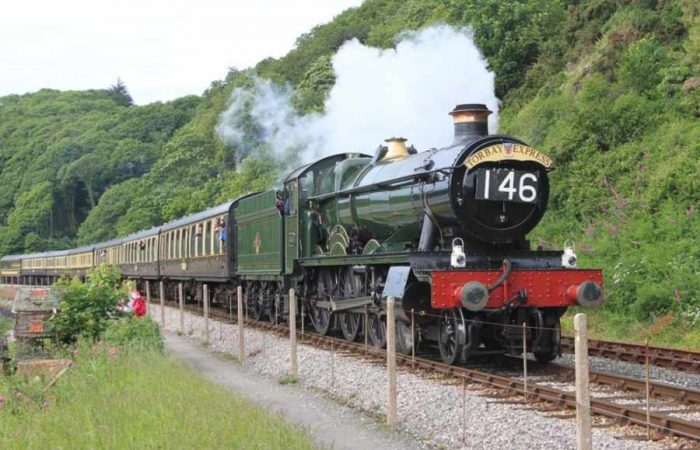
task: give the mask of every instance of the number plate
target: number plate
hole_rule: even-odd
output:
[[[506,169],[482,169],[476,170],[476,193],[475,198],[481,200],[504,201],[526,203],[533,203],[537,200],[538,194],[538,173],[529,172]]]

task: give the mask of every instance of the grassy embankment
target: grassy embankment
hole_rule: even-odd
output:
[[[157,351],[133,352],[120,351],[112,356],[106,345],[91,348],[85,346],[76,359],[77,365],[63,376],[47,393],[42,392],[46,382],[14,380],[0,377],[0,394],[6,397],[4,408],[0,409],[0,448],[266,448],[313,448],[312,444],[306,435],[278,418],[250,405],[240,397],[203,379],[182,364]]]
[[[641,324],[633,318],[604,310],[585,310],[581,308],[575,308],[566,314],[562,319],[562,329],[564,334],[573,335],[573,318],[575,313],[582,312],[588,314],[588,334],[591,339],[620,341],[643,344],[647,338],[651,345],[676,348],[694,351],[700,351],[700,329],[686,326],[682,323],[678,324],[672,312],[655,320],[650,324]]]

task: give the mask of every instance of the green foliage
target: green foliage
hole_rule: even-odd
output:
[[[178,129],[191,120],[199,101],[196,97],[186,97],[166,104],[156,103],[145,106],[130,106],[127,89],[120,83],[107,91],[62,92],[43,90],[33,94],[0,97],[0,254],[38,250],[47,250],[75,246],[74,239],[79,227],[109,187],[124,181],[142,177],[162,154],[164,145]],[[113,230],[91,230],[94,236],[112,235]],[[35,234],[29,241],[23,237],[30,233]]]
[[[632,45],[622,56],[620,64],[619,75],[620,83],[625,87],[636,90],[643,93],[651,93],[662,80],[662,74],[661,70],[667,63],[666,50],[657,42],[652,39],[647,38],[643,38]]]
[[[148,316],[142,317],[135,317],[130,315],[110,322],[103,334],[103,340],[108,345],[115,345],[122,348],[126,348],[144,350],[163,350],[163,341],[157,323]]]
[[[109,326],[114,317],[119,314],[117,309],[120,300],[124,300],[127,295],[127,288],[121,284],[121,278],[119,270],[115,267],[104,264],[88,271],[86,282],[76,279],[63,278],[56,283],[56,287],[61,290],[62,299],[59,313],[51,320],[51,328],[62,342],[74,342],[79,336],[92,340],[98,339]]]

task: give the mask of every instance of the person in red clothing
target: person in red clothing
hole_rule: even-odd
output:
[[[132,311],[135,317],[142,317],[146,315],[147,311],[146,307],[146,303],[144,299],[138,290],[136,290],[132,293],[133,297],[133,302],[131,306]]]

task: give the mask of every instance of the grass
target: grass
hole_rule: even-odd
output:
[[[6,405],[0,412],[0,449],[44,448],[150,448],[187,449],[195,448],[309,449],[314,447],[308,435],[277,417],[253,406],[239,396],[203,379],[181,363],[158,352],[148,351],[141,353],[122,351],[112,358],[103,347],[96,356],[88,347],[77,358],[77,365],[63,376],[48,393],[42,393],[45,382],[39,379],[24,381],[13,378],[0,378],[0,393],[6,397]]]
[[[293,384],[297,383],[297,379],[296,378],[289,375],[283,375],[277,378],[277,380],[278,384],[283,385]]]
[[[611,340],[642,344],[648,339],[650,344],[660,346],[691,350],[697,351],[700,347],[700,327],[692,327],[686,324],[672,313],[660,317],[650,323],[641,323],[629,316],[624,316],[601,309],[590,310],[592,309],[575,308],[568,311],[562,318],[562,330],[564,334],[573,335],[573,318],[576,313],[582,312],[588,315],[588,334],[590,339]]]

